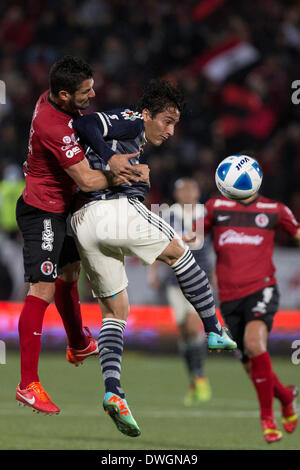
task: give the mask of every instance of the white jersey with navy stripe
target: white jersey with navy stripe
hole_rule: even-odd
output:
[[[73,127],[76,131],[80,139],[81,144],[85,146],[85,153],[91,168],[99,170],[105,170],[109,168],[107,163],[111,156],[115,154],[120,154],[141,152],[142,148],[145,143],[145,135],[144,122],[141,114],[127,109],[120,109],[82,116],[73,121]],[[132,182],[132,186],[122,184],[116,187],[110,189],[95,191],[88,193],[83,193],[84,197],[92,200],[111,199],[121,197],[137,197],[142,201],[149,190],[149,185],[142,183],[138,183]],[[139,156],[130,160],[131,165],[139,163]],[[82,196],[79,192],[78,197]]]

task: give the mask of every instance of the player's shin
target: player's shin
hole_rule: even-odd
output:
[[[204,328],[206,333],[212,332],[221,335],[222,333],[222,329],[215,312],[215,305],[212,293],[206,273],[201,269],[195,260],[190,250],[187,248],[184,253],[172,266],[172,268],[177,278],[180,287],[185,297],[193,306],[199,315],[203,322]]]
[[[251,364],[251,378],[256,390],[260,406],[261,419],[269,418],[273,418],[273,374],[271,360],[267,351],[261,354],[250,358]]]
[[[69,346],[80,350],[86,348],[89,343],[89,339],[84,333],[82,324],[82,320],[77,281],[73,282],[67,282],[59,278],[55,281],[55,293],[54,298],[57,309],[61,317],[67,334]]]
[[[18,326],[20,342],[21,362],[21,377],[20,388],[24,389],[32,382],[39,382],[38,371],[38,364],[41,347],[42,324],[45,312],[48,306],[48,302],[32,295],[28,295],[25,300],[22,312],[21,313]]]
[[[124,399],[125,395],[121,387],[120,381],[121,367],[123,348],[123,333],[126,327],[126,321],[112,318],[104,318],[98,340],[99,356],[106,393],[110,392]]]

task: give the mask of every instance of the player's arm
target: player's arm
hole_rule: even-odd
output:
[[[38,129],[39,131],[42,144],[51,152],[52,158],[56,158],[59,164],[77,184],[81,190],[88,192],[94,190],[105,189],[109,186],[125,183],[131,185],[130,181],[125,176],[119,177],[108,172],[103,172],[99,170],[92,170],[89,165],[82,148],[76,140],[72,129],[67,126],[56,125],[51,127],[44,125]]]
[[[108,172],[103,172],[99,170],[93,170],[89,167],[89,163],[85,157],[83,160],[64,169],[67,173],[75,182],[80,189],[85,192],[88,192],[96,190],[105,189],[109,187],[120,183],[117,178],[113,179],[113,175]]]
[[[105,163],[109,164],[110,170],[116,175],[132,179],[134,181],[139,181],[138,177],[140,174],[136,166],[130,165],[129,160],[139,155],[139,153],[131,154],[116,154],[107,144],[104,139],[106,137],[110,139],[132,138],[137,135],[141,128],[142,122],[135,123],[133,122],[128,123],[121,120],[121,116],[115,115],[117,119],[111,119],[104,113],[93,113],[93,114],[82,116],[73,121],[73,127],[81,139],[87,144],[99,155]]]
[[[68,174],[76,183],[79,188],[84,192],[88,192],[101,189],[105,189],[111,186],[117,186],[124,182],[124,177],[120,177],[115,175],[110,171],[91,170],[90,166],[86,158],[80,162],[65,169]],[[148,165],[143,164],[139,165],[138,164],[141,175],[138,180],[147,183],[149,182],[149,169]],[[125,179],[126,183],[130,185],[131,183]]]
[[[296,219],[294,215],[290,209],[286,205],[279,203],[278,204],[279,208],[278,215],[277,228],[281,229],[287,232],[291,235],[292,235],[299,245],[300,247],[300,224]]]

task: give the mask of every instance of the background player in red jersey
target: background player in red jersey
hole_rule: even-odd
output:
[[[109,184],[118,184],[132,180],[137,180],[143,166],[130,171],[128,160],[138,154],[122,155],[119,160],[117,154],[111,158],[113,170],[120,175],[114,178],[111,173],[90,169],[88,162],[72,128],[72,121],[80,114],[79,110],[87,108],[90,100],[94,96],[92,72],[89,66],[81,60],[70,56],[66,56],[54,64],[50,72],[50,89],[39,98],[34,111],[30,132],[28,158],[24,165],[26,184],[23,194],[18,200],[16,213],[18,223],[24,239],[24,256],[25,280],[31,284],[19,320],[19,328],[21,359],[21,380],[17,388],[16,399],[22,404],[31,406],[35,410],[52,414],[60,411],[43,389],[38,376],[38,362],[41,345],[42,324],[46,309],[54,297],[56,306],[62,318],[68,338],[67,358],[69,362],[76,364],[91,355],[97,354],[98,349],[96,341],[92,339],[90,333],[86,336],[83,331],[77,284],[80,268],[79,256],[73,238],[67,235],[67,217],[71,202],[77,186],[85,191],[107,188]]]
[[[281,440],[282,434],[277,428],[273,412],[273,396],[281,401],[282,420],[285,431],[290,433],[295,430],[298,418],[294,406],[294,402],[298,392],[296,386],[284,386],[273,371],[270,357],[267,351],[267,341],[278,306],[279,295],[274,274],[275,270],[272,260],[275,230],[282,228],[300,242],[300,225],[295,219],[290,209],[281,203],[265,198],[257,193],[251,197],[242,201],[235,201],[220,197],[209,199],[205,205],[205,234],[213,230],[214,248],[217,256],[216,270],[221,313],[241,351],[243,364],[255,387],[260,405],[260,413],[265,440],[271,442]]]

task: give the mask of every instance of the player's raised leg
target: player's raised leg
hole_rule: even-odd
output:
[[[188,247],[184,246],[179,238],[175,237],[158,257],[157,259],[162,261],[171,266],[177,278],[178,282],[183,294],[186,298],[193,306],[199,315],[203,323],[205,331],[208,336],[208,349],[236,349],[237,345],[227,334],[225,330],[221,327],[216,315],[215,304],[209,282],[206,274],[197,263]]]
[[[130,410],[125,398],[125,394],[121,386],[120,380],[123,349],[123,334],[126,327],[126,322],[129,311],[129,306],[127,292],[128,291],[124,290],[117,294],[109,297],[99,299],[101,309],[103,318],[102,325],[98,340],[99,356],[105,387],[105,394],[103,402],[103,407],[105,411],[113,420],[118,429],[123,433],[132,437],[136,437],[141,434],[140,430]]]
[[[83,327],[78,288],[78,281],[81,265],[80,261],[66,263],[62,268],[62,273],[56,281],[54,298],[56,307],[62,319],[68,338],[68,345],[66,355],[68,362],[77,366],[90,356],[96,356],[98,352],[97,340],[93,339],[88,327]],[[73,238],[67,237],[69,247],[68,248],[69,257],[71,250],[70,245],[74,244],[73,253],[76,253],[79,260],[79,256]],[[70,259],[73,260],[77,257],[73,254]]]

